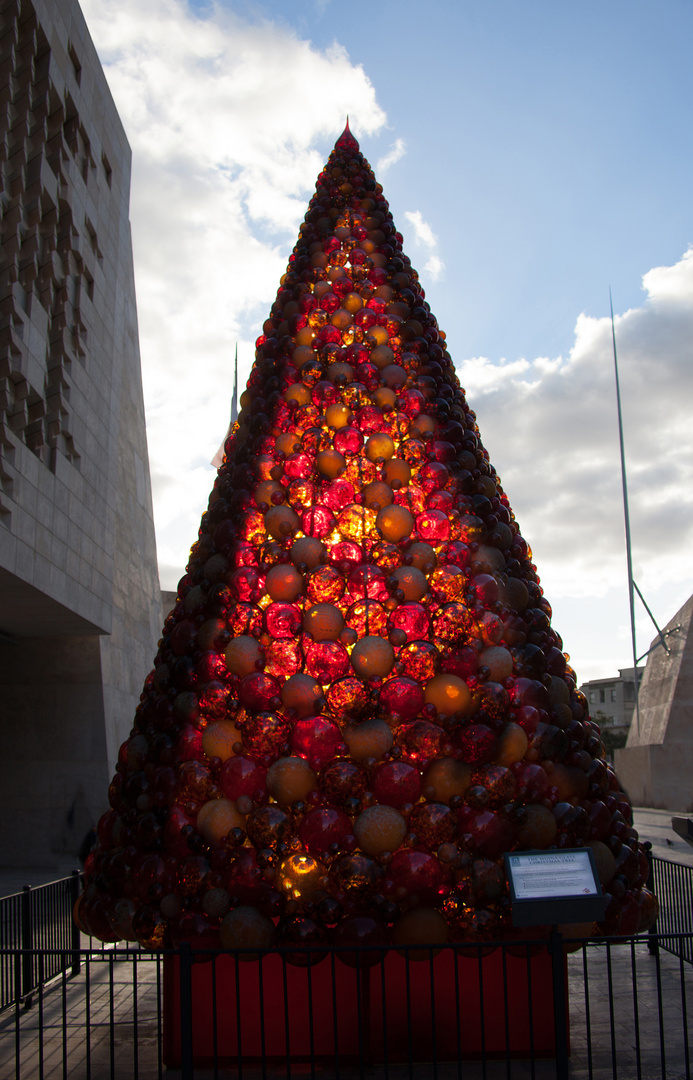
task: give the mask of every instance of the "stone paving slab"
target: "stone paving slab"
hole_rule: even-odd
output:
[[[676,813],[670,811],[645,808],[634,808],[634,825],[637,830],[642,841],[649,840],[652,844],[653,854],[660,858],[693,866],[693,848],[671,829],[671,817],[691,817],[684,812]]]

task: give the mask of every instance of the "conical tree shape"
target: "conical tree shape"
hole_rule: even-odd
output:
[[[452,363],[374,175],[347,126],[321,175],[257,348],[255,361],[195,545],[109,792],[111,808],[101,820],[76,918],[82,927],[103,940],[128,938],[152,949],[187,939],[199,945],[432,941],[495,938],[513,933],[502,856],[506,850],[592,845],[608,901],[604,932],[633,932],[652,921],[657,903],[645,887],[647,863],[631,824],[631,813],[551,623],[551,610]]]

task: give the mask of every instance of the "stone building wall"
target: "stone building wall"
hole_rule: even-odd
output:
[[[74,0],[0,0],[0,203],[2,250],[0,277],[0,819],[13,825],[0,827],[0,863],[50,865],[76,851],[88,827],[104,809],[107,787],[119,746],[130,729],[134,709],[159,636],[161,617],[141,378],[129,216],[130,150],[80,8]]]
[[[693,615],[693,595],[663,629],[666,651],[655,637],[652,643],[639,696],[639,724],[634,716],[625,748],[615,751],[615,766],[621,782],[635,805],[693,813],[693,635],[690,628]]]

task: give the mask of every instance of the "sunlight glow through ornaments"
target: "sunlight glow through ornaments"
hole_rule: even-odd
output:
[[[235,932],[264,940],[267,923],[230,915],[248,907],[276,926],[276,943],[320,945],[356,933],[354,918],[370,919],[377,942],[479,940],[513,934],[501,854],[514,848],[591,845],[599,852],[608,902],[603,931],[627,932],[648,925],[656,911],[629,808],[569,668],[526,545],[486,452],[438,328],[373,175],[347,129],[324,169],[256,351],[256,359],[201,528],[113,782],[76,918],[104,941],[125,929],[148,948],[182,940],[233,941]],[[116,907],[135,888],[132,912]]]

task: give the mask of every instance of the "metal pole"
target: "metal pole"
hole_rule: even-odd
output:
[[[34,926],[32,914],[31,886],[24,886],[21,901],[21,934],[22,964],[22,986],[21,993],[25,1000],[25,1008],[31,1008],[31,992],[34,988],[33,969],[33,951],[36,946],[34,939]]]
[[[609,288],[611,321],[614,363],[620,450],[624,514],[630,611],[633,660],[636,725],[636,732],[640,735],[639,694],[635,619],[634,586],[632,564],[631,539],[627,485],[622,416],[615,329],[611,288]]]
[[[191,971],[193,959],[189,943],[184,942],[180,945],[178,954],[179,964],[180,992],[180,1050],[181,1080],[193,1080],[193,1055],[192,976]]]
[[[70,921],[72,956],[72,964],[71,975],[76,976],[80,971],[81,963],[80,948],[81,944],[80,931],[72,914],[80,892],[80,876],[79,871],[73,870],[71,877],[69,887],[70,911]]]
[[[236,343],[235,351],[234,370],[234,380],[230,418],[231,426],[237,421],[238,417],[238,348]]]
[[[568,1080],[569,1070],[568,1030],[567,1015],[566,977],[562,935],[556,926],[552,926],[549,942],[549,950],[551,957],[553,989],[554,1017],[555,1055],[556,1076],[557,1080]]]

